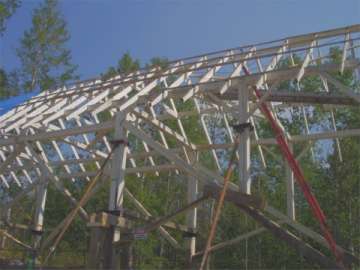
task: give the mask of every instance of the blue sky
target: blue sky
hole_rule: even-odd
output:
[[[329,29],[359,23],[360,15],[360,0],[348,0],[344,1],[336,0],[253,0],[249,1],[237,0],[125,0],[62,0],[59,5],[67,21],[71,37],[68,46],[72,51],[73,62],[79,65],[78,72],[82,79],[93,77],[101,73],[110,65],[115,65],[122,54],[128,51],[143,64],[155,56],[162,56],[171,59],[190,56],[202,53],[264,41],[271,40],[287,36]],[[0,65],[8,70],[18,67],[19,63],[15,54],[15,50],[24,31],[30,27],[32,10],[42,1],[34,0],[23,0],[22,5],[8,23],[8,29],[0,41]],[[0,107],[4,107],[1,102]]]

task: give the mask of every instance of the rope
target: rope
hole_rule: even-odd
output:
[[[204,269],[206,261],[207,261],[212,242],[215,235],[216,228],[220,217],[221,211],[223,206],[226,193],[230,180],[230,178],[233,172],[234,168],[234,163],[236,159],[236,152],[240,142],[239,138],[241,137],[238,134],[235,139],[235,141],[233,149],[231,155],[230,161],[227,168],[224,179],[223,187],[221,192],[219,196],[219,201],[216,208],[215,213],[215,215],[212,223],[204,252],[199,270],[200,270]]]

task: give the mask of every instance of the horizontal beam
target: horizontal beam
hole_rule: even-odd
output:
[[[213,94],[220,94],[221,88],[224,83],[228,81],[231,85],[228,91],[222,96],[226,96],[227,93],[237,91],[237,89],[244,89],[258,83],[260,79],[266,76],[266,83],[271,84],[280,81],[294,80],[301,67],[297,66],[293,67],[278,69],[256,73],[245,76],[238,76],[230,78],[225,77],[217,80],[204,83],[195,83],[190,85],[168,88],[162,91],[168,92],[168,98],[182,98],[183,94],[195,86],[199,87],[198,93],[203,93],[210,92]],[[309,66],[304,69],[304,77],[316,75],[320,75],[325,72],[336,72],[340,69],[340,64],[334,64],[326,64],[319,66]],[[345,61],[345,69],[355,69],[359,67],[360,61],[352,59]],[[157,93],[153,93],[154,99],[157,95]]]
[[[289,140],[294,143],[309,141],[343,138],[360,136],[360,129],[350,129],[346,130],[329,131],[304,135],[293,135]],[[177,170],[181,170],[181,167],[171,164],[164,164],[164,165],[127,168],[125,172],[128,174],[162,171]],[[97,158],[81,159],[77,160],[55,161],[49,162],[48,166],[59,166],[67,164],[75,164],[100,161],[102,159],[98,157]],[[199,144],[195,146],[198,151],[207,151],[215,149],[227,149],[233,147],[233,143],[226,143],[224,144]],[[131,154],[128,158],[145,158],[149,156],[155,156],[162,155],[157,151],[151,151],[149,152],[140,152]],[[257,140],[252,140],[252,145],[276,145],[276,140],[273,138],[261,138]],[[62,174],[60,178],[79,177],[79,178],[86,177],[90,177],[94,175],[94,172],[78,172],[73,174]],[[29,169],[39,167],[36,165],[26,164],[28,165],[22,166],[13,165],[10,169],[14,170],[15,168],[20,169]],[[168,150],[174,154],[181,152],[181,148],[176,148]]]
[[[147,166],[142,167],[126,168],[125,170],[125,174],[150,173],[154,173],[164,171],[178,170],[180,169],[178,166],[170,164],[165,164],[167,165]],[[66,173],[62,173],[57,176],[61,179],[82,178],[93,177],[98,173],[95,171],[88,171],[84,172],[80,171],[79,172],[71,173],[72,174]],[[105,170],[103,175],[110,175],[108,171],[109,170]]]
[[[44,140],[64,138],[81,134],[91,133],[101,131],[109,131],[113,129],[113,121],[112,120],[98,124],[90,125],[79,127],[63,130],[51,131],[38,133],[31,135],[21,135],[15,136],[5,139],[0,139],[0,146],[15,145],[21,143]]]
[[[225,201],[227,201],[239,204],[243,204],[260,209],[264,209],[266,203],[264,199],[261,198],[254,195],[251,195],[244,193],[231,190],[227,190],[225,197]],[[207,196],[215,198],[213,199],[218,199],[221,193],[222,189],[222,187],[214,184],[206,184],[203,188],[203,192],[204,196]]]
[[[277,91],[272,91],[265,101],[270,102],[276,102],[293,103],[310,104],[333,105],[341,105],[356,106],[359,104],[353,98],[335,93],[327,92],[308,92],[296,91],[275,90]],[[224,99],[231,100],[238,100],[238,90],[230,91],[222,96],[218,95],[220,97]],[[360,94],[352,94],[360,99]],[[261,94],[263,95],[268,91],[261,91]]]

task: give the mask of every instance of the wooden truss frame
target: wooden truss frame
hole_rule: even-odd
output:
[[[43,92],[8,112],[0,117],[0,177],[3,191],[16,184],[22,190],[13,197],[5,196],[0,210],[5,221],[7,212],[31,192],[36,190],[36,212],[31,227],[37,231],[43,230],[43,224],[47,185],[51,182],[76,207],[77,201],[63,183],[67,179],[74,181],[89,180],[98,173],[88,169],[87,164],[93,164],[98,168],[111,150],[111,141],[129,141],[129,145],[123,144],[115,150],[109,165],[103,173],[112,180],[109,198],[109,211],[122,210],[123,196],[127,196],[145,218],[151,218],[151,209],[147,209],[125,188],[126,174],[134,174],[140,177],[147,173],[159,174],[164,171],[187,175],[187,199],[189,204],[198,199],[201,192],[201,183],[222,185],[225,161],[220,160],[219,150],[228,152],[235,140],[230,122],[244,123],[249,122],[255,126],[254,132],[245,131],[241,136],[241,141],[237,155],[238,162],[239,182],[230,184],[231,190],[251,194],[250,159],[250,147],[254,145],[264,167],[266,166],[265,152],[278,159],[268,146],[276,144],[276,139],[260,137],[256,129],[256,122],[263,119],[258,106],[263,102],[268,102],[276,116],[279,108],[300,107],[306,128],[304,134],[290,134],[286,131],[288,142],[293,145],[302,142],[309,143],[298,157],[311,150],[315,141],[329,139],[336,141],[336,149],[342,159],[340,138],[360,136],[360,128],[348,130],[338,130],[333,110],[347,106],[359,106],[360,95],[331,76],[335,72],[353,71],[358,80],[360,61],[358,55],[360,40],[360,24],[347,27],[281,39],[172,61],[165,67],[154,67],[127,74],[121,74],[105,81],[97,78]],[[296,221],[294,190],[294,180],[290,169],[286,166],[287,176],[287,214],[282,213],[269,205],[264,208],[264,212],[278,220],[279,224],[286,224],[321,244],[327,245],[322,236]],[[305,107],[321,105],[331,114],[332,129],[314,133],[310,128]],[[198,144],[190,139],[184,120],[190,117],[196,117],[207,142]],[[308,76],[321,77],[323,91],[302,91],[301,86],[302,79]],[[261,228],[213,247],[212,251],[238,242],[265,230]],[[197,208],[187,210],[187,227],[194,232],[197,227]],[[342,49],[341,63],[329,63],[329,47],[337,46]],[[161,223],[157,228],[162,236],[175,248],[182,248]],[[221,123],[218,128],[225,132],[222,142],[212,136],[208,125],[212,124]],[[215,165],[211,168],[201,163],[198,157],[203,152],[209,153]],[[190,256],[195,257],[202,253],[196,249],[196,239],[191,237],[188,248]],[[294,81],[298,91],[289,91],[278,86],[285,81]],[[248,89],[253,86],[260,88],[263,94],[261,100],[257,100]],[[300,60],[299,64],[292,62],[288,68],[279,64],[285,58],[293,60],[295,54]],[[81,206],[79,214],[84,221],[89,222],[89,213]],[[184,110],[180,104],[191,104],[192,110]],[[252,72],[246,76],[242,71],[243,65]],[[176,125],[168,125],[169,121],[175,121]]]

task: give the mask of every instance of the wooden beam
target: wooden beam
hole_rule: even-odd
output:
[[[245,205],[236,203],[235,205],[263,226],[269,230],[275,237],[280,239],[286,242],[290,246],[294,248],[297,252],[311,262],[318,264],[323,267],[327,269],[340,269],[338,265],[332,260],[328,258],[323,254],[289,231],[281,227],[279,224],[265,216],[263,213],[255,209]]]
[[[38,133],[31,135],[20,135],[8,138],[9,139],[0,139],[0,146],[14,145],[20,143],[53,139],[57,139],[82,134],[91,133],[101,131],[109,131],[113,129],[113,121],[108,121],[103,123],[79,127],[70,129],[54,131],[50,131],[42,133]]]
[[[125,189],[125,194],[132,202],[138,211],[144,215],[145,217],[150,218],[152,217],[151,213],[144,207],[142,203],[138,201],[130,191],[126,188]],[[182,249],[178,242],[161,226],[159,226],[157,230],[159,231],[160,235],[166,239],[175,249]]]
[[[159,219],[152,223],[145,226],[143,229],[146,232],[151,232],[151,231],[156,229],[160,226],[166,223],[180,214],[188,211],[196,207],[210,197],[206,195],[202,197],[181,208],[174,212],[164,217]]]
[[[266,203],[264,199],[256,196],[247,194],[243,192],[238,192],[231,190],[227,190],[225,197],[225,200],[237,204],[245,205],[257,208],[258,209],[264,209],[266,205]],[[221,193],[222,187],[219,186],[215,184],[206,184],[203,188],[203,192],[204,196],[209,196],[215,198],[213,199],[217,199]]]

